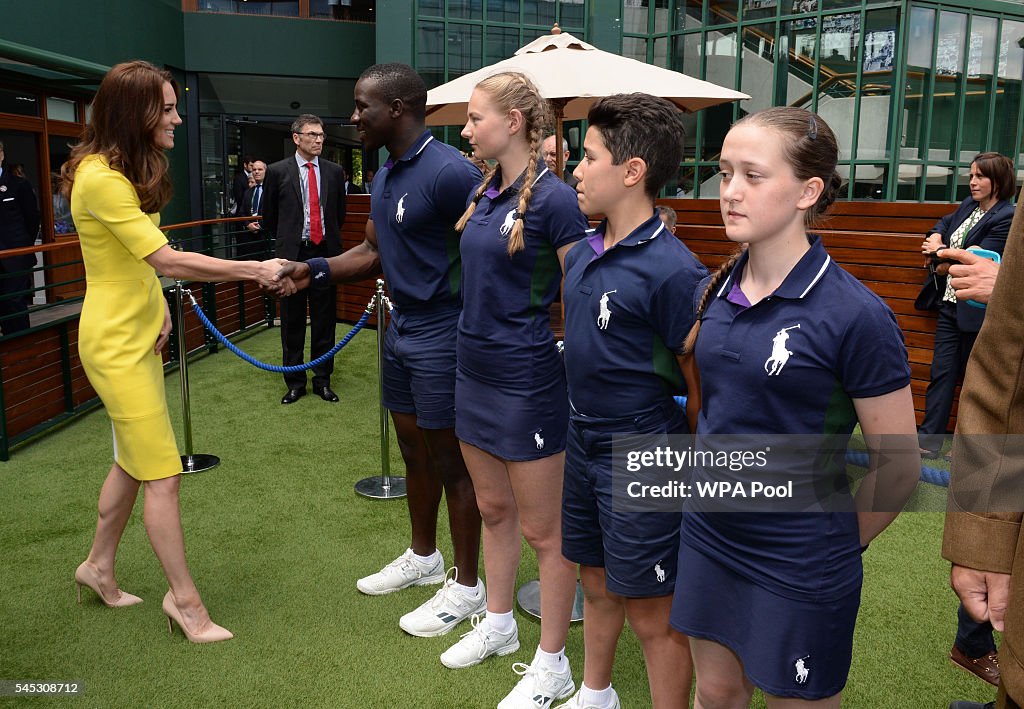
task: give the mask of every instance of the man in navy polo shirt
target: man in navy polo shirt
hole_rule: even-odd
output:
[[[606,220],[566,255],[564,297],[566,309],[565,362],[571,409],[563,500],[563,555],[579,565],[585,592],[585,664],[583,685],[566,707],[618,708],[619,702],[611,683],[612,661],[625,616],[643,647],[654,706],[680,706],[687,702],[691,673],[687,640],[668,626],[675,577],[680,513],[638,513],[612,509],[612,436],[616,433],[687,433],[686,419],[672,397],[684,388],[676,357],[692,324],[689,305],[698,284],[708,272],[664,226],[654,207],[654,197],[679,166],[683,130],[677,109],[670,102],[640,93],[603,98],[589,111],[584,158],[576,170],[580,207],[585,214],[605,213]]]
[[[400,619],[401,628],[411,634],[425,637],[445,634],[465,618],[486,610],[485,591],[477,576],[481,522],[472,485],[454,433],[454,401],[457,325],[461,309],[461,275],[458,235],[454,228],[482,175],[457,150],[434,139],[425,126],[426,86],[412,68],[403,64],[379,64],[365,70],[355,86],[355,111],[351,117],[367,150],[386,147],[391,155],[372,180],[371,215],[364,242],[337,257],[290,264],[281,271],[302,286],[358,281],[384,273],[395,308],[386,336],[383,372],[384,406],[390,410],[406,468],[413,545],[379,572],[358,580],[357,589],[371,595],[382,595],[416,585],[444,583],[433,598]],[[436,546],[437,514],[442,493],[446,494],[455,556],[455,575],[446,579],[444,562]]]

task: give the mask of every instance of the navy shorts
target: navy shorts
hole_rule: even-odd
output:
[[[484,381],[461,368],[457,371],[455,395],[456,411],[456,437],[504,461],[526,461],[542,459],[565,450],[569,411],[564,370],[559,366],[545,382],[511,383]]]
[[[768,590],[683,542],[679,551],[679,564],[687,569],[676,585],[671,614],[671,627],[687,635],[716,642],[732,650],[741,660],[747,678],[762,691],[776,696],[813,700],[825,699],[841,692],[846,683],[851,664],[854,629],[860,602],[860,587],[839,599],[815,602],[791,599]]]
[[[629,419],[596,419],[572,414],[567,439],[562,509],[562,550],[565,557],[576,564],[605,568],[606,586],[611,593],[630,598],[658,597],[672,594],[676,581],[681,512],[630,512],[613,509],[612,490],[612,444],[614,434],[643,433],[684,434],[688,431],[684,412],[672,402],[652,413]]]
[[[415,414],[417,425],[426,429],[442,429],[455,427],[455,387],[457,327],[460,311],[453,310],[424,314],[404,315],[396,310],[386,331],[382,366],[383,404],[391,412]]]

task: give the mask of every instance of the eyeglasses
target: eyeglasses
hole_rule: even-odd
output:
[[[325,138],[325,134],[321,132],[302,132],[297,135],[303,135],[308,137],[315,141],[323,140]]]

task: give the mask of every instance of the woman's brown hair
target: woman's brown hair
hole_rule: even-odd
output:
[[[178,98],[179,88],[171,73],[142,60],[116,64],[103,79],[93,101],[90,122],[83,131],[80,140],[73,148],[69,159],[61,168],[62,190],[69,198],[77,169],[83,158],[94,153],[103,156],[112,168],[122,173],[132,184],[140,199],[142,210],[147,213],[159,212],[170,201],[173,191],[168,172],[168,163],[164,150],[154,142],[154,133],[163,115],[164,108],[163,85],[169,82]]]
[[[525,75],[515,72],[503,72],[489,77],[479,82],[476,88],[485,92],[500,110],[508,112],[517,108],[523,116],[525,132],[530,149],[527,167],[523,183],[519,189],[519,197],[513,226],[508,239],[507,252],[510,257],[525,248],[524,222],[537,177],[537,167],[541,157],[543,140],[550,116],[547,104],[534,84]],[[456,229],[462,232],[496,172],[496,167],[486,172],[467,209],[456,225]]]
[[[1015,191],[1016,185],[1012,161],[1007,157],[997,152],[985,152],[977,154],[972,161],[982,175],[989,178],[992,184],[992,190],[998,200],[1006,200],[1011,198]]]

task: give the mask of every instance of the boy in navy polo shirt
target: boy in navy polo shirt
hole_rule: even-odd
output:
[[[565,362],[571,409],[563,497],[563,554],[578,565],[585,592],[584,629],[585,657],[583,685],[565,707],[620,707],[610,681],[617,640],[627,617],[644,651],[654,707],[686,706],[691,674],[687,639],[669,628],[669,615],[675,578],[680,515],[676,513],[630,513],[612,508],[612,435],[618,433],[687,433],[686,419],[672,397],[684,387],[676,356],[693,321],[687,313],[697,284],[708,272],[664,226],[654,206],[655,196],[677,169],[682,156],[683,127],[677,110],[670,102],[644,94],[616,95],[598,101],[589,112],[584,159],[575,171],[580,208],[587,214],[605,213],[607,219],[565,256],[564,299],[566,309]]]
[[[462,302],[458,236],[454,228],[482,174],[455,149],[434,139],[424,126],[426,86],[412,68],[403,64],[379,64],[365,70],[355,86],[355,111],[351,117],[367,149],[388,148],[390,157],[373,178],[370,220],[364,242],[339,256],[288,265],[281,273],[292,277],[300,287],[361,280],[384,272],[395,308],[386,334],[383,369],[383,405],[390,410],[406,468],[412,539],[411,547],[380,571],[358,580],[357,588],[368,595],[383,595],[413,586],[444,583],[435,596],[400,619],[400,628],[413,635],[428,637],[444,635],[465,619],[486,609],[484,586],[477,577],[481,522],[472,484],[454,434],[454,403],[457,328]],[[436,547],[436,522],[442,490],[447,499],[455,559],[455,576],[446,578],[444,561]]]

